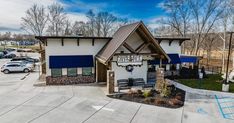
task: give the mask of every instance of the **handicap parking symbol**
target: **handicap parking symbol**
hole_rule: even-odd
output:
[[[207,115],[209,113],[206,111],[202,108],[198,108],[197,111],[198,113]]]

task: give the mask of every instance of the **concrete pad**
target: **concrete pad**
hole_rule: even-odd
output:
[[[165,108],[156,106],[146,105],[143,104],[137,113],[132,121],[132,123],[181,123],[182,109],[183,108],[173,109]]]
[[[58,90],[57,94],[62,95],[73,95],[73,86],[69,85],[70,86],[58,86]]]
[[[82,86],[74,86],[73,92],[74,90],[74,95],[79,97],[94,98],[105,98],[106,96],[102,90],[97,86],[84,86],[80,85]]]
[[[107,105],[108,101],[97,100],[93,100],[84,98],[79,98],[75,97],[73,98],[59,107],[37,119],[34,120],[33,123],[79,123],[84,121],[87,119],[96,112],[97,112],[97,110],[94,106],[103,107],[106,103]]]
[[[182,122],[185,123],[233,123],[233,120],[228,120],[223,118],[219,118],[208,115],[204,115],[192,112],[185,111],[184,113],[183,120]]]
[[[0,105],[19,105],[23,103],[28,100],[29,100],[35,96],[37,95],[35,93],[21,94],[22,93],[17,94],[13,93],[15,94],[4,95],[6,96],[1,96],[0,98],[1,102],[0,100]]]
[[[17,108],[16,109],[11,111],[4,115],[0,117],[0,122],[3,123],[24,123],[28,122],[32,119],[45,112],[51,109],[50,107],[46,107],[34,106],[21,106]]]
[[[100,123],[127,123],[131,122],[131,121],[135,114],[138,110],[141,104],[139,103],[134,103],[126,101],[117,100],[113,100],[113,101],[104,107],[98,112],[87,120],[87,123],[95,123],[93,122]]]
[[[52,95],[38,94],[38,95],[23,105],[34,106],[43,106],[54,107],[64,102],[70,98],[72,97],[60,95]]]
[[[60,87],[56,86],[46,86],[43,91],[43,93],[51,95],[52,94],[57,94],[57,93],[59,89],[58,88]]]
[[[15,107],[14,105],[0,105],[0,116],[9,111]]]
[[[184,111],[192,112],[197,113],[202,115],[206,115],[216,117],[223,118],[219,111],[219,109],[216,101],[214,96],[209,96],[196,94],[186,93],[186,98],[184,106]]]

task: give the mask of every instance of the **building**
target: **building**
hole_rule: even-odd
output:
[[[71,84],[84,83],[101,82],[105,82],[107,77],[107,70],[113,70],[115,73],[115,82],[119,79],[136,78],[143,78],[146,82],[150,79],[148,78],[149,66],[149,62],[154,60],[158,60],[160,66],[165,61],[169,63],[174,60],[169,57],[168,53],[180,54],[181,52],[180,46],[183,41],[188,40],[187,38],[154,38],[145,25],[141,22],[137,22],[132,24],[126,25],[119,28],[112,37],[82,37],[46,36],[37,36],[36,38],[42,41],[45,46],[45,50],[46,82],[48,85],[59,84]],[[173,49],[169,48],[174,45]]]

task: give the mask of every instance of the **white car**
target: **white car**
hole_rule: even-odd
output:
[[[33,69],[33,68],[26,64],[20,63],[16,63],[10,62],[12,63],[8,63],[2,66],[1,68],[1,72],[5,73],[6,74],[7,74],[11,72],[23,72],[27,73],[34,70]]]
[[[5,64],[17,64],[26,65],[28,67],[32,68],[33,71],[35,67],[35,63],[33,63],[25,61],[11,61]]]
[[[227,78],[229,82],[230,82],[234,83],[234,70],[232,70],[229,74]],[[226,73],[221,76],[223,77],[221,78],[226,79]]]

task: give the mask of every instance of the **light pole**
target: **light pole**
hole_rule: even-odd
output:
[[[232,36],[234,32],[230,32],[229,46],[228,52],[228,56],[226,70],[226,77],[224,82],[222,86],[222,91],[229,91],[228,75],[229,62],[230,58],[231,49],[232,43]]]

